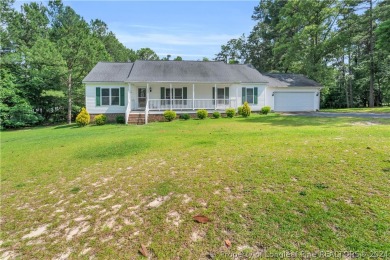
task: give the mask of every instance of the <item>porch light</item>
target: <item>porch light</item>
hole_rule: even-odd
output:
[[[152,92],[152,88],[150,86],[149,91]]]
[[[319,96],[319,92],[318,93],[317,91],[316,96]]]
[[[272,92],[272,96],[274,96],[274,92]]]

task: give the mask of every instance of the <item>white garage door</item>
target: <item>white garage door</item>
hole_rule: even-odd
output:
[[[313,111],[315,110],[314,103],[315,97],[315,93],[313,92],[275,92],[274,95],[274,111],[279,111],[283,112],[290,111],[290,112],[297,111]]]

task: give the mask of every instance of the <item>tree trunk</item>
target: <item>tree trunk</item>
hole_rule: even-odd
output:
[[[373,43],[373,16],[372,11],[373,13],[372,6],[372,0],[369,0],[370,4],[370,33],[369,31],[370,37],[370,80],[369,99],[369,107],[374,107],[374,70],[373,51],[374,48]]]
[[[71,94],[72,86],[72,73],[70,70],[69,72],[67,84],[68,88],[67,95],[68,93],[68,108],[67,123],[70,124],[71,124],[72,114],[72,92]]]
[[[348,74],[349,72],[348,85],[349,89],[350,107],[354,107],[353,99],[353,95],[352,80],[352,74],[351,57],[351,52],[349,49],[348,58]]]
[[[343,55],[342,58],[342,64],[343,80],[343,86],[345,90],[345,95],[347,108],[350,108],[349,100],[348,89],[346,82],[346,76],[345,59],[345,55]]]

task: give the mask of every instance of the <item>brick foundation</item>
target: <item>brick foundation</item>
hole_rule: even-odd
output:
[[[163,115],[164,114],[149,114],[148,117],[148,122],[164,122],[166,121]],[[187,113],[192,119],[197,118],[197,114],[195,113]],[[187,114],[185,113],[177,113],[176,119],[179,119],[181,114]],[[213,115],[212,113],[208,113],[208,117],[211,118],[213,117]],[[221,113],[221,117],[226,117],[226,113]]]
[[[109,114],[104,114],[107,118],[107,122],[114,123],[116,123],[116,118],[117,116],[121,116],[125,117],[125,113],[111,113]],[[90,122],[93,123],[94,123],[94,120],[95,116],[100,115],[98,114],[90,114]]]

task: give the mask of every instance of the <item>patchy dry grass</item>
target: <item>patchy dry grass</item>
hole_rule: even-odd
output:
[[[370,251],[384,251],[389,249],[390,197],[390,120],[382,119],[285,117],[276,115],[262,116],[255,115],[249,118],[177,121],[170,123],[155,123],[144,126],[109,125],[98,127],[50,127],[1,133],[1,256],[5,258],[39,259],[44,258],[122,258],[133,259],[139,256],[140,243],[146,245],[151,256],[164,259],[181,258],[203,258],[210,255],[226,259],[226,252],[247,254],[266,252],[298,251],[317,252],[321,250]],[[195,223],[191,218],[196,215],[205,215],[212,220],[206,224]],[[223,243],[227,238],[233,243],[229,250]]]

